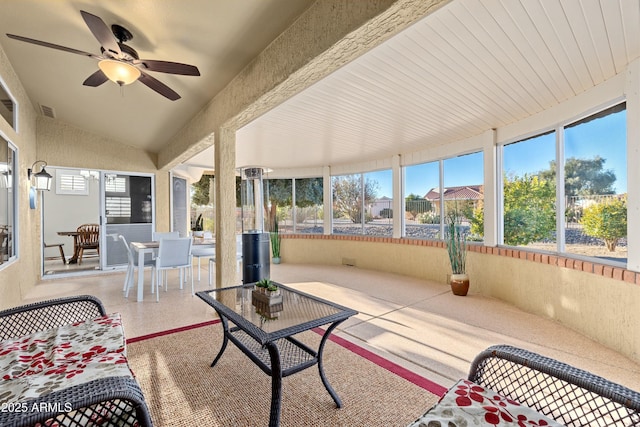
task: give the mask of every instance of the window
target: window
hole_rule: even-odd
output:
[[[12,96],[9,92],[4,86],[1,78],[0,81],[0,117],[6,121],[13,129],[17,131],[17,124],[18,110],[17,105],[14,100]]]
[[[87,180],[78,170],[56,169],[55,174],[56,194],[73,195],[89,195],[89,188]]]
[[[444,179],[442,197],[444,204],[444,219],[445,223],[448,215],[455,213],[467,237],[476,240],[482,240],[484,222],[483,217],[484,190],[483,179],[483,152],[469,154],[443,160]]]
[[[556,132],[550,132],[504,146],[503,151],[502,198],[502,240],[505,245],[530,247],[538,249],[555,250],[556,244],[556,190],[554,166]]]
[[[426,239],[438,239],[441,235],[442,227],[446,221],[446,215],[456,211],[468,237],[477,240],[482,240],[483,229],[484,178],[483,152],[477,152],[469,154],[432,162],[405,167],[405,236]],[[443,170],[443,182],[440,181],[440,170],[441,166]]]
[[[322,234],[323,230],[323,179],[320,177],[316,178],[302,178],[294,180],[294,206],[294,232],[305,233],[313,233]]]
[[[439,161],[408,166],[404,169],[405,177],[405,234],[407,237],[427,239],[437,239],[440,231],[440,212],[439,208],[440,200],[440,194]]]
[[[598,258],[607,261],[626,261],[627,216],[626,123],[626,105],[622,103],[579,120],[559,127],[555,130],[503,146],[502,240],[504,244]],[[558,164],[562,165],[561,174],[558,174]]]
[[[372,197],[365,205],[365,234],[380,236],[392,236],[393,232],[393,228],[392,224],[393,218],[393,208],[392,173],[390,169],[363,174],[365,183],[369,183]]]
[[[376,225],[372,212],[372,208],[381,193],[381,183],[391,189],[391,170],[373,173],[363,174],[355,174],[335,176],[331,178],[332,188],[332,204],[333,234],[363,234],[380,235],[392,226],[384,227]],[[387,233],[391,235],[391,230]]]
[[[17,242],[16,233],[16,198],[17,194],[16,190],[17,186],[15,175],[17,161],[16,158],[16,148],[9,142],[0,136],[0,266],[14,258],[16,255]]]
[[[145,224],[152,223],[153,219],[152,206],[152,178],[148,176],[105,174],[105,199],[107,224]]]
[[[627,213],[626,196],[627,192],[626,145],[626,113],[625,104],[620,104],[564,127],[564,153],[565,251],[574,254],[618,259],[626,261]]]
[[[265,225],[267,230],[271,231],[274,223],[277,217],[279,232],[283,233],[292,231],[292,179],[269,179],[265,181],[265,192],[268,198],[265,202],[268,212]]]

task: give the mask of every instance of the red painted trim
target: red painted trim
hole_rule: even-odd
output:
[[[198,328],[215,324],[219,323],[221,321],[218,319],[209,321],[195,324],[163,331],[141,336],[127,339],[126,342],[128,344],[150,339],[171,334],[185,331]]]
[[[383,368],[428,391],[440,397],[446,393],[446,388],[407,369],[378,355],[355,344],[345,339],[332,334],[329,336],[329,340]],[[326,332],[322,329],[318,328],[312,330],[322,336]]]

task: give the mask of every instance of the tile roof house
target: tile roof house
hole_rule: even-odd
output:
[[[473,208],[477,207],[479,203],[484,197],[484,185],[466,185],[464,186],[445,187],[443,196],[445,201],[471,201],[473,204]],[[431,188],[423,198],[433,203],[434,210],[439,210],[440,198],[441,193],[439,188]]]

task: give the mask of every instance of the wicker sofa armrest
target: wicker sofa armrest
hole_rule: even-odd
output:
[[[98,425],[151,427],[152,423],[144,397],[137,383],[133,378],[119,377],[109,377],[92,381],[55,392],[42,397],[21,402],[8,406],[6,411],[0,412],[0,426],[15,427],[46,426],[52,425],[69,427],[74,426]]]
[[[478,355],[472,363],[468,379],[529,407],[567,426],[582,426],[586,425],[605,426],[633,426],[640,425],[640,393],[585,371],[553,359],[526,350],[504,345],[497,345],[489,348]]]
[[[34,303],[0,311],[0,341],[29,335],[36,332],[59,327],[65,325],[106,315],[105,308],[99,299],[87,295],[55,299]]]

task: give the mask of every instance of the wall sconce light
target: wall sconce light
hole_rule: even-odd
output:
[[[45,167],[47,163],[41,160],[37,160],[28,170],[28,179],[32,180],[33,186],[37,190],[41,191],[45,190],[49,191],[51,186],[52,176],[46,172]],[[32,173],[38,163],[42,163],[43,164],[40,172]],[[34,178],[34,180],[31,179]]]

